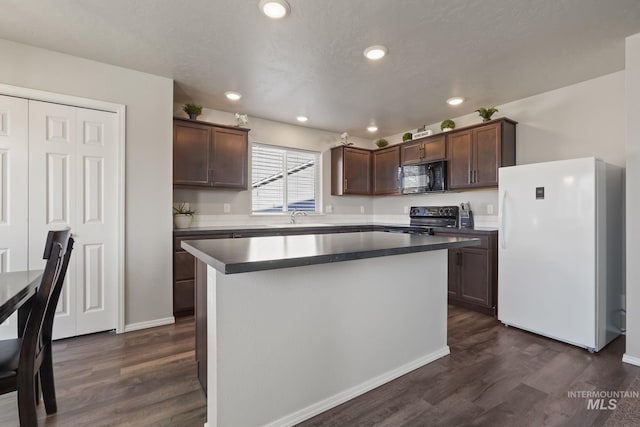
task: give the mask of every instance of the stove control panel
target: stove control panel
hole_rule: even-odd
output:
[[[417,206],[415,207],[411,207],[410,212],[410,217],[413,218],[435,217],[446,218],[457,218],[459,214],[459,206]]]

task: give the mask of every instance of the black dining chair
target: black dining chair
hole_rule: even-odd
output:
[[[41,281],[31,303],[31,309],[23,331],[19,331],[19,338],[0,341],[0,394],[17,391],[20,426],[25,427],[37,426],[36,404],[39,403],[40,385],[47,414],[55,413],[57,409],[53,372],[52,353],[52,330],[56,307],[60,295],[73,247],[74,241],[68,229],[60,231],[50,231],[48,235],[43,258],[47,260]]]

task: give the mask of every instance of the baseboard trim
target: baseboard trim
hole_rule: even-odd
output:
[[[636,366],[640,366],[640,357],[632,356],[625,353],[623,356],[622,361],[626,363],[631,364]]]
[[[264,427],[287,427],[292,426],[356,397],[425,365],[449,354],[450,354],[449,346],[446,346],[442,348],[395,369],[382,374],[369,380],[327,398],[265,425]]]
[[[150,328],[154,327],[167,325],[175,323],[175,318],[173,316],[165,318],[157,319],[149,321],[134,323],[125,325],[124,332],[130,332]]]

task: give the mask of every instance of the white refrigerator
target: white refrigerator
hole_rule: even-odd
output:
[[[592,352],[600,350],[620,333],[624,315],[623,258],[623,176],[622,169],[592,157],[500,168],[499,173],[499,200],[498,319],[505,324],[588,349]]]

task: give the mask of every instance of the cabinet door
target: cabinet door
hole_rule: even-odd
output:
[[[212,161],[211,180],[213,186],[220,187],[247,189],[248,140],[246,132],[238,130],[219,128],[212,128],[212,134],[213,157]]]
[[[374,152],[373,155],[373,194],[398,194],[400,190],[399,174],[400,150],[400,146],[395,146],[390,148]]]
[[[472,248],[465,248],[460,250],[461,256],[460,278],[459,289],[459,296],[466,301],[490,307],[489,282],[488,256],[487,250]]]
[[[210,186],[209,173],[211,156],[210,143],[210,127],[203,125],[181,121],[174,121],[173,164],[173,185],[205,186]]]
[[[500,124],[495,124],[473,129],[474,152],[473,154],[474,160],[473,171],[473,186],[498,186],[498,172],[500,151],[499,153],[500,143],[499,138]]]
[[[449,188],[452,189],[469,187],[471,182],[472,142],[472,131],[463,131],[449,135],[448,143],[449,157],[448,171],[449,179]]]
[[[427,141],[424,141],[422,155],[423,153],[423,162],[429,162],[443,160],[446,158],[446,145],[444,135],[436,138],[431,138]]]
[[[370,161],[371,152],[367,150],[361,150],[349,148],[344,148],[344,194],[371,194],[371,159]]]
[[[415,142],[411,142],[405,143],[401,145],[401,165],[409,165],[418,163],[422,162],[422,142],[419,141]]]

